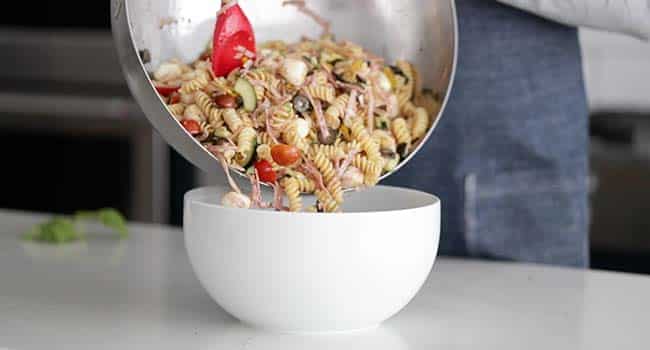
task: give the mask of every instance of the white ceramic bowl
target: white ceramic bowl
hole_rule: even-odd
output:
[[[224,191],[217,188],[202,188],[188,192],[185,197],[184,227],[187,252],[198,278],[215,301],[224,309],[243,322],[267,330],[286,332],[337,332],[373,328],[399,311],[413,298],[428,276],[435,259],[439,242],[440,218],[440,201],[434,196],[421,192],[390,187],[378,186],[362,192],[346,195],[345,212],[333,214],[293,213],[225,208],[218,204]]]

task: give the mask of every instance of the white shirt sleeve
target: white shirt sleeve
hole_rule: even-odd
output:
[[[631,35],[646,40],[650,39],[650,0],[496,0],[498,1],[561,23],[573,26],[583,26]]]

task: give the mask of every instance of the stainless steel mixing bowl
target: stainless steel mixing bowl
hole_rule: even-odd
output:
[[[212,35],[217,12],[221,4],[221,0],[111,0],[112,29],[121,62],[130,89],[147,117],[163,138],[183,156],[198,167],[209,173],[221,172],[218,161],[184,130],[172,116],[154,89],[148,73],[154,71],[160,63],[172,58],[178,58],[186,62],[194,61],[205,47]],[[420,70],[423,78],[424,86],[444,97],[441,110],[433,120],[433,126],[424,139],[400,166],[409,161],[431,135],[443,112],[450,93],[456,65],[457,45],[457,22],[454,0],[308,0],[307,4],[332,23],[332,30],[339,40],[343,38],[357,43],[392,62],[397,59],[406,59],[414,63]],[[314,22],[291,7],[282,7],[282,0],[241,0],[240,4],[253,24],[258,42],[274,39],[294,41],[304,35],[318,37],[320,29]],[[142,57],[146,50],[148,63],[144,63]]]

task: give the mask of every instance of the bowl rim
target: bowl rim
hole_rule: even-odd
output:
[[[344,216],[366,216],[380,214],[393,214],[411,212],[433,207],[439,207],[442,201],[435,195],[425,192],[413,189],[393,186],[380,185],[373,188],[380,188],[387,189],[391,191],[400,191],[409,193],[419,196],[427,204],[395,209],[364,211],[354,211],[330,213],[298,212],[280,212],[271,210],[259,209],[248,209],[232,208],[226,207],[218,203],[210,203],[196,197],[198,197],[208,191],[218,192],[219,186],[206,186],[193,189],[185,193],[184,198],[184,203],[186,207],[189,203],[226,212],[240,213],[247,211],[254,215],[265,215],[284,216],[288,215],[294,217],[321,217]]]

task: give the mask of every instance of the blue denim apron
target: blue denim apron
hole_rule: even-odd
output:
[[[459,58],[455,85],[446,111],[431,139],[416,157],[398,173],[387,180],[388,184],[419,189],[439,195],[443,203],[443,217],[440,249],[442,254],[478,257],[583,267],[588,265],[588,206],[587,197],[588,157],[588,122],[577,30],[550,22],[526,13],[487,0],[458,0],[459,30]]]

